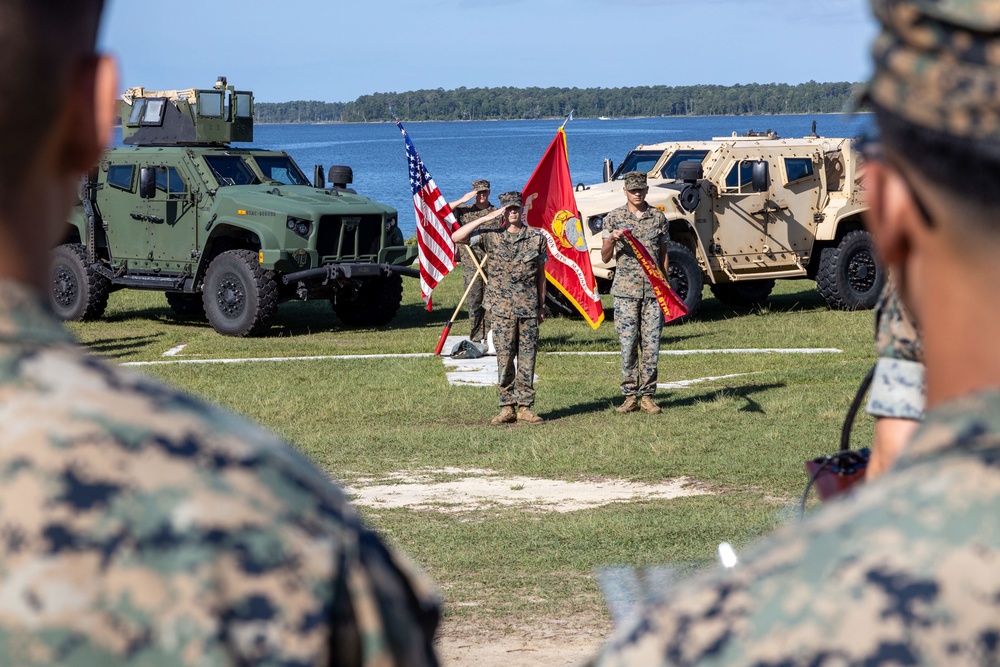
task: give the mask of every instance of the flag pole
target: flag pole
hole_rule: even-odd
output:
[[[486,283],[486,277],[483,276],[480,263],[474,261],[477,268],[477,275],[470,281],[463,294],[451,318],[446,324],[443,330],[436,347],[434,353],[436,355],[440,354],[452,326],[457,317],[460,310],[472,288],[481,275]],[[484,255],[483,264],[487,261],[488,255]]]
[[[575,108],[573,108],[565,118],[561,126],[560,125],[560,129],[563,129],[567,123],[571,120],[572,120],[572,116],[575,110]]]

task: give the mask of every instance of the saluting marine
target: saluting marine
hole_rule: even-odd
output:
[[[492,321],[498,368],[498,384],[501,412],[490,421],[495,425],[518,421],[531,424],[541,423],[543,419],[534,413],[535,391],[533,383],[539,324],[544,318],[542,308],[545,301],[546,283],[544,268],[547,257],[547,243],[542,233],[523,224],[522,197],[520,192],[507,192],[500,196],[501,209],[481,217],[452,233],[452,239],[457,243],[480,247],[489,255],[490,280],[485,293],[485,304]],[[483,227],[502,215],[503,225],[497,229]]]
[[[484,255],[464,244],[460,249],[460,253],[464,284],[467,289],[470,283],[475,281],[467,296],[466,305],[470,322],[470,340],[477,342],[485,342],[491,326],[488,315],[483,304],[485,289],[483,278],[479,277],[473,257],[480,266],[486,278],[489,274],[489,262],[483,265]],[[497,210],[489,201],[491,186],[489,180],[479,179],[472,182],[472,190],[456,201],[448,203],[460,225],[464,226],[487,214]],[[490,226],[495,228],[501,224],[495,220]],[[472,204],[465,205],[469,200],[474,200]]]

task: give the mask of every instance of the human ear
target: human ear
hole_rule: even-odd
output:
[[[865,226],[873,234],[876,253],[881,261],[886,267],[900,266],[905,262],[909,247],[908,230],[913,207],[908,188],[901,177],[892,166],[880,161],[869,161],[865,166],[864,182],[867,195],[868,210],[863,215]]]
[[[99,158],[101,153],[110,141],[113,121],[117,107],[116,97],[118,84],[117,64],[110,55],[91,56],[81,63],[74,75],[63,110],[60,161],[60,168],[66,172],[81,173],[88,171]]]

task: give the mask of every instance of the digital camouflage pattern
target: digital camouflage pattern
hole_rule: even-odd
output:
[[[920,420],[923,416],[926,390],[922,343],[919,333],[890,280],[887,284],[876,307],[876,347],[879,357],[876,367],[866,411],[873,416]]]
[[[662,310],[655,299],[635,299],[623,297],[614,297],[615,314],[614,320],[621,347],[622,394],[626,396],[633,395],[654,395],[657,385],[659,348],[664,318]]]
[[[481,227],[474,231],[469,243],[481,246],[490,257],[491,277],[486,292],[485,302],[492,323],[498,368],[498,385],[501,405],[533,405],[535,396],[533,380],[538,338],[538,277],[547,259],[547,244],[543,233],[536,229],[524,227],[518,232],[510,232],[505,228],[484,231]],[[517,371],[513,364],[517,358]]]
[[[470,340],[477,341],[485,340],[491,325],[483,304],[485,286],[481,278],[477,279],[478,273],[470,255],[475,254],[476,261],[482,266],[483,255],[467,245],[460,245],[459,249],[464,285],[467,289],[472,281],[476,281],[468,293],[466,305],[470,321]],[[495,211],[496,207],[491,204],[485,208],[480,209],[473,205],[456,207],[453,212],[460,225],[464,226],[491,212]],[[500,219],[482,224],[485,229],[496,229],[503,223]],[[489,273],[489,262],[481,268],[488,279]],[[473,187],[480,181],[474,181]]]
[[[627,190],[637,190],[647,188],[647,173],[636,171],[632,171],[623,175],[623,187]]]
[[[539,336],[539,323],[537,317],[498,317],[493,320],[493,340],[497,358],[499,406],[515,405],[530,407],[534,405],[536,392],[533,383]]]
[[[972,395],[931,411],[890,474],[860,488],[852,497],[831,503],[802,524],[792,525],[742,556],[735,569],[703,576],[665,593],[663,602],[654,604],[621,629],[591,664],[597,666],[720,665],[753,665],[757,667],[868,665],[935,665],[959,667],[1000,664],[1000,531],[997,520],[1000,498],[1000,391]]]
[[[872,0],[873,12],[883,27],[872,48],[875,71],[864,96],[886,110],[915,124],[951,135],[979,139],[1000,140],[1000,88],[997,84],[997,69],[1000,65],[1000,51],[996,44],[996,35],[1000,30],[1000,4],[994,0]]]
[[[488,191],[491,189],[491,185],[489,181],[484,179],[477,179],[472,182],[472,188],[474,192]]]
[[[485,303],[491,318],[504,317],[536,317],[539,306],[537,286],[538,271],[544,268],[547,257],[547,243],[542,231],[524,226],[517,232],[508,231],[507,226],[496,229],[485,230],[481,227],[475,230],[469,240],[470,246],[482,248],[489,256],[490,278],[485,295]]]
[[[638,242],[644,246],[657,261],[661,261],[660,246],[669,242],[669,226],[664,213],[652,206],[648,206],[641,215],[632,214],[626,205],[612,210],[604,217],[602,238],[609,238],[612,232],[621,229],[630,229]],[[643,270],[631,247],[623,239],[615,242],[614,253],[616,264],[611,293],[615,297],[655,299],[655,295]]]
[[[652,395],[656,389],[659,348],[663,322],[663,314],[651,285],[632,248],[622,239],[615,242],[616,267],[611,293],[614,297],[615,311],[615,326],[621,345],[622,394],[627,395]],[[649,204],[641,215],[635,215],[625,206],[614,209],[605,216],[602,237],[608,239],[613,231],[629,228],[638,242],[644,246],[657,261],[661,261],[660,247],[669,240],[669,226],[664,214]]]
[[[432,637],[438,619],[438,602],[428,580],[364,526],[341,492],[324,475],[273,436],[230,413],[86,355],[29,289],[0,281],[0,636],[0,662],[9,665],[435,665]]]

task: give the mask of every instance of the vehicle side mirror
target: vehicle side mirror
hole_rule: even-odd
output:
[[[614,172],[613,164],[611,160],[606,158],[603,164],[603,181],[606,182],[610,181],[612,176]]]
[[[700,160],[686,160],[679,163],[677,167],[676,174],[677,179],[689,183],[693,183],[703,178],[703,167]]]
[[[140,170],[139,185],[139,196],[143,199],[151,199],[155,197],[156,185],[156,179],[155,168],[151,167],[142,167]]]
[[[314,167],[314,187],[318,189],[325,189],[326,185],[324,170],[323,165],[315,164]]]
[[[769,170],[769,163],[764,160],[758,160],[752,164],[752,188],[754,192],[763,192],[768,190],[770,185]]]

